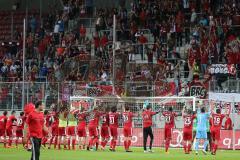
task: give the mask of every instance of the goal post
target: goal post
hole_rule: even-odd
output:
[[[184,107],[185,107],[192,110],[192,111],[196,111],[196,98],[194,97],[121,97],[117,96],[113,97],[98,97],[78,96],[70,96],[70,100],[71,106],[72,107],[76,109],[80,107],[88,106],[89,108],[101,106],[102,107],[106,107],[106,106],[110,107],[115,106],[120,110],[126,105],[128,105],[129,106],[131,111],[134,112],[138,112],[146,107],[146,105],[151,105],[153,110],[156,110],[162,108],[162,109],[166,109],[171,106],[175,112],[181,112],[183,108]]]
[[[167,111],[169,107],[172,107],[174,112],[182,113],[183,108],[189,109],[195,112],[196,108],[196,103],[197,99],[194,97],[121,97],[117,96],[111,97],[98,97],[76,96],[70,96],[70,102],[71,104],[75,103],[79,105],[77,106],[83,107],[82,104],[83,102],[88,103],[87,107],[91,108],[100,107],[99,110],[101,110],[106,107],[117,107],[118,112],[123,112],[126,105],[129,107],[130,111],[134,113],[133,122],[132,121],[133,131],[133,146],[142,146],[143,139],[142,124],[143,126],[142,116],[142,112],[147,105],[151,105],[153,111]],[[153,131],[155,138],[153,146],[164,146],[164,130],[163,132],[165,117],[164,119],[161,113],[153,117],[153,121],[152,126],[154,131]],[[175,120],[175,126],[173,130],[173,137],[171,147],[182,147],[181,141],[183,123],[181,114],[178,114]],[[122,131],[123,127],[123,120],[121,115],[118,122],[119,126],[118,130],[120,134],[119,137],[119,144],[123,145],[121,141],[123,137]],[[100,126],[101,124],[101,118],[100,120]]]

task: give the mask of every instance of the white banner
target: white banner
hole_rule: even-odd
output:
[[[232,74],[232,75],[236,74],[236,69],[234,65],[222,64],[212,64],[208,69],[209,73],[212,74]]]

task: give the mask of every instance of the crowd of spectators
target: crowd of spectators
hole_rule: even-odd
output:
[[[161,75],[160,79],[172,78],[176,79],[179,75],[187,79],[187,82],[191,82],[194,76],[204,80],[204,78],[209,79],[208,67],[212,64],[222,63],[231,65],[232,64],[239,70],[240,55],[239,26],[239,19],[236,18],[240,11],[240,3],[234,0],[218,1],[205,0],[161,1],[162,0],[150,1],[143,0],[131,2],[131,9],[129,12],[124,6],[124,2],[119,9],[115,8],[107,9],[99,9],[97,12],[97,17],[96,30],[111,30],[113,24],[112,21],[113,15],[116,14],[118,22],[117,27],[119,31],[117,34],[120,41],[131,41],[133,45],[122,50],[122,53],[128,55],[128,60],[133,61],[137,54],[141,54],[141,59],[145,60],[147,56],[148,63],[152,63],[155,58],[162,68],[157,72],[153,72],[152,67],[147,68],[148,72],[152,72],[150,80],[158,80],[153,78],[160,78],[156,75]],[[221,77],[211,76],[218,81],[226,80],[226,77],[233,78],[239,78],[238,74]],[[153,43],[147,36],[143,34],[143,30],[150,30],[154,38]],[[139,71],[137,70],[130,76],[132,77]],[[141,70],[145,70],[147,66],[142,66]],[[181,67],[176,67],[179,63]],[[146,79],[142,74],[143,80]],[[110,31],[109,36],[112,36]]]
[[[67,80],[106,81],[110,79],[112,63],[112,49],[110,44],[112,37],[113,15],[115,14],[117,18],[117,39],[122,42],[128,41],[129,45],[117,51],[122,62],[121,67],[115,70],[120,70],[125,73],[120,74],[122,79],[122,74],[127,74],[126,67],[127,62],[135,61],[135,57],[140,54],[141,60],[147,60],[147,63],[151,64],[156,61],[158,65],[153,71],[151,66],[143,69],[150,73],[150,80],[163,80],[167,78],[173,78],[178,84],[179,78],[186,78],[188,82],[191,82],[195,76],[204,79],[204,75],[208,75],[208,65],[220,63],[235,64],[237,69],[240,65],[240,49],[239,32],[239,26],[234,26],[235,22],[233,17],[240,14],[240,5],[239,1],[233,0],[153,0],[135,0],[130,6],[126,6],[126,2],[122,0],[118,8],[101,8],[96,10],[96,15],[93,15],[92,1],[87,1],[87,4],[80,0],[63,0],[64,7],[62,11],[56,10],[53,5],[49,13],[43,16],[41,24],[38,17],[34,16],[29,16],[26,48],[26,80],[35,81],[38,79],[42,80],[57,81]],[[21,31],[15,31],[15,39],[19,41],[19,45],[14,46],[1,46],[0,53],[1,58],[0,65],[1,68],[0,75],[3,80],[10,81],[21,81],[22,77],[22,41],[23,35]],[[84,70],[80,69],[76,66],[76,70],[62,74],[61,70],[64,70],[64,63],[73,61],[76,62],[76,56],[78,61],[85,61],[81,64],[87,65]],[[89,32],[88,27],[83,24],[78,24],[78,19],[85,16],[89,16],[96,19],[94,29],[93,33]],[[150,31],[151,37],[147,36],[144,32],[146,30]],[[78,73],[80,71],[89,73],[88,74]],[[93,51],[95,56],[90,56]],[[96,63],[90,63],[90,59]]]

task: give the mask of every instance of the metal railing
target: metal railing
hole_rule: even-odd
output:
[[[240,80],[236,79],[228,79],[224,80],[218,79],[220,80],[213,80],[209,81],[209,92],[220,93],[240,93]]]
[[[154,40],[152,38],[152,34],[150,30],[151,29],[139,29],[138,32],[141,33],[146,36],[146,37],[150,43],[154,42]],[[104,30],[100,30],[99,35],[100,33],[100,36],[104,34],[104,32],[107,36],[112,37],[113,31],[108,29]],[[117,41],[126,40],[130,40],[130,38],[128,39],[119,39],[122,38],[117,35],[120,35],[121,30],[117,29],[116,31]],[[127,29],[125,30],[124,31],[125,36],[130,35],[130,29]]]
[[[26,103],[30,102],[34,102],[37,100],[43,100],[46,105],[47,110],[52,103],[56,103],[62,100],[68,101],[70,96],[73,95],[97,96],[103,94],[112,94],[112,81],[97,81],[89,83],[82,81],[76,82],[24,82],[24,95],[22,95],[23,82],[0,82],[0,110],[22,110],[23,106],[22,105],[23,100]]]
[[[0,77],[0,82],[18,82],[22,80],[19,80],[23,77],[20,78],[16,76],[14,77]],[[34,82],[47,82],[47,76],[35,76],[35,78]],[[30,76],[30,72],[28,75],[25,76],[28,77]]]
[[[82,25],[83,23],[84,27],[89,28],[94,27],[96,23],[96,19],[98,18],[80,18],[78,19],[78,23],[81,27],[81,23]]]

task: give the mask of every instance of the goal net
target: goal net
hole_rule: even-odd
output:
[[[182,113],[183,108],[190,110],[195,111],[195,101],[196,101],[195,97],[95,97],[75,96],[71,96],[70,99],[71,106],[71,110],[81,109],[83,107],[87,110],[91,110],[94,108],[103,108],[107,107],[112,108],[110,107],[116,106],[118,110],[118,112],[123,112],[125,106],[128,106],[133,113],[138,113],[142,112],[146,107],[148,105],[150,105],[153,111],[166,111],[171,107],[172,107],[174,112],[178,113]],[[156,127],[161,128],[162,123],[160,122],[164,120],[159,116],[155,116],[153,120],[153,126]],[[140,113],[139,116],[134,118],[134,127],[141,127],[142,121],[142,120]],[[121,123],[120,126],[122,126]]]
[[[163,132],[164,124],[164,118],[161,114],[161,112],[167,111],[171,107],[173,108],[173,112],[179,113],[179,116],[175,120],[175,126],[173,132],[172,142],[171,147],[182,147],[182,136],[182,132],[181,128],[183,127],[182,117],[180,113],[182,112],[183,108],[194,111],[196,110],[196,97],[117,97],[119,96],[113,97],[96,97],[74,96],[70,97],[71,110],[81,109],[83,106],[86,110],[90,111],[95,108],[99,108],[99,110],[104,110],[105,107],[117,107],[118,112],[123,112],[125,106],[128,106],[132,112],[136,115],[133,119],[133,146],[142,146],[143,139],[142,126],[142,118],[141,114],[144,109],[149,105],[150,105],[153,111],[161,111],[158,115],[153,116],[153,130],[155,139],[153,146],[163,146],[164,142],[164,130]],[[123,121],[120,115],[119,124],[119,144],[117,145],[122,145],[123,137],[122,131]],[[101,119],[99,124],[101,127]]]
[[[179,113],[179,115],[175,120],[175,126],[173,132],[173,137],[171,147],[182,147],[181,140],[182,142],[182,135],[178,136],[182,133],[183,122],[182,121],[182,117],[180,114],[182,112],[183,108],[194,111],[196,110],[196,101],[195,97],[117,97],[119,96],[113,97],[95,97],[75,96],[71,96],[70,99],[71,106],[71,110],[81,109],[83,107],[89,111],[93,110],[95,108],[99,108],[99,110],[103,110],[103,108],[110,107],[117,107],[118,112],[123,112],[125,106],[128,106],[133,113],[138,116],[133,118],[133,146],[142,146],[142,140],[143,136],[142,131],[142,118],[141,113],[146,107],[146,106],[150,105],[153,111],[160,111],[160,114],[153,116],[153,130],[155,138],[153,146],[163,146],[164,142],[164,133],[163,129],[165,120],[163,116],[161,116],[161,112],[166,111],[171,107],[173,108],[173,112]],[[120,115],[119,124],[119,144],[121,145],[123,137],[122,131],[123,121]],[[101,119],[100,122],[101,124]]]

